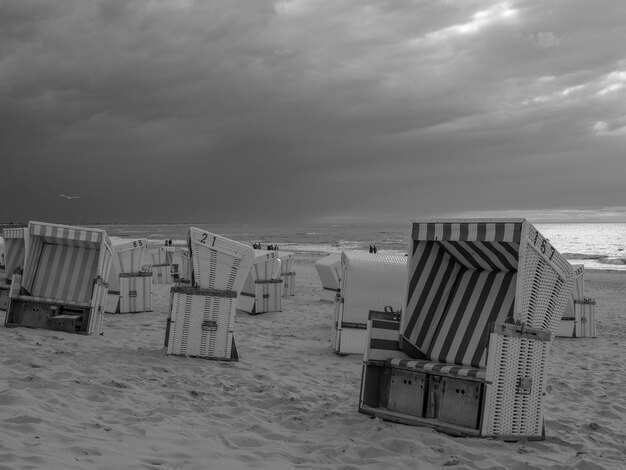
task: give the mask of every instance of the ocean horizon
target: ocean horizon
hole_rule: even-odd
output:
[[[259,243],[264,247],[268,245],[277,245],[281,250],[299,252],[335,253],[347,250],[368,249],[370,244],[375,244],[379,252],[400,253],[407,253],[411,224],[412,223],[381,223],[255,224],[235,224],[231,223],[215,224],[192,223],[160,224],[99,224],[113,238],[147,238],[150,244],[158,245],[170,239],[177,245],[185,244],[189,227],[193,226],[248,244]],[[555,222],[551,223],[533,223],[572,264],[583,265],[589,269],[626,270],[626,223],[596,223],[586,222],[568,223]]]

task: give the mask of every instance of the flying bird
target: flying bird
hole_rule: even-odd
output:
[[[63,194],[59,194],[59,196],[69,199],[76,199],[81,197],[79,196],[68,196]]]

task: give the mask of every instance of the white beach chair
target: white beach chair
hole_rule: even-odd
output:
[[[3,252],[4,256],[4,272],[5,276],[0,285],[0,310],[6,310],[8,305],[10,285],[13,274],[20,272],[23,268],[26,248],[28,237],[28,232],[27,227],[12,227],[3,229],[4,248]]]
[[[152,276],[153,283],[158,285],[163,284],[173,284],[172,271],[172,267],[174,248],[169,246],[163,246],[149,249],[149,254],[152,260],[151,264],[152,268],[153,278]]]
[[[282,302],[283,280],[281,277],[281,261],[278,251],[255,250],[255,257],[248,275],[237,300],[237,309],[250,314],[257,314],[271,312],[278,312],[282,311]]]
[[[324,301],[335,302],[337,295],[340,290],[341,274],[341,253],[334,253],[323,257],[318,260],[314,264],[322,285],[322,291],[320,295],[320,300]]]
[[[566,305],[565,310],[557,330],[554,336],[561,337],[577,338],[586,337],[596,337],[596,319],[595,314],[596,300],[584,296],[584,273],[585,269],[583,265],[575,265],[575,280],[573,285],[571,297]]]
[[[176,277],[173,275],[173,281],[179,283],[186,284],[190,284],[191,280],[192,265],[189,250],[188,248],[176,246],[173,253],[172,263],[176,268],[172,270],[172,273],[176,272]]]
[[[406,424],[429,426],[452,435],[494,437],[509,440],[544,438],[543,418],[549,346],[571,292],[574,276],[574,269],[526,219],[505,220],[456,220],[422,221],[413,224],[407,293],[404,311],[399,319],[384,313],[373,313],[368,324],[368,350],[365,355],[360,406],[363,413]]]
[[[152,296],[151,289],[153,272],[144,270],[147,259],[147,242],[145,238],[120,241],[112,246],[114,252],[107,299],[106,311],[110,313],[134,313],[152,311]]]
[[[296,273],[293,269],[293,262],[294,260],[293,253],[284,251],[278,251],[278,255],[281,262],[281,277],[283,281],[282,287],[283,289],[282,296],[284,297],[295,296]]]
[[[111,244],[105,231],[97,229],[29,221],[27,233],[28,241],[25,254],[23,274],[13,274],[5,326],[21,326],[50,329],[85,334],[99,334],[102,330],[102,321],[107,293],[112,254]]]
[[[234,339],[234,323],[237,297],[241,290],[252,265],[255,254],[253,249],[245,245],[191,226],[189,233],[189,244],[193,268],[191,286],[187,287],[180,285],[172,287],[171,312],[167,325],[166,342],[167,354],[197,357],[221,360],[238,360]]]
[[[407,257],[402,255],[385,254],[379,253],[374,254],[359,250],[353,251],[344,251],[341,256],[341,280],[340,295],[336,296],[335,307],[335,320],[332,326],[332,348],[339,354],[364,354],[367,344],[366,332],[369,310],[382,311],[388,306],[393,310],[401,310],[406,287],[407,267]]]

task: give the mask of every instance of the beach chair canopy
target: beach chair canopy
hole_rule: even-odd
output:
[[[98,276],[107,283],[110,269],[110,262],[101,263],[104,256],[103,249],[107,250],[110,257],[110,242],[104,230],[82,227],[76,227],[38,222],[28,222],[28,247],[26,251],[22,286],[31,296],[38,297],[87,303],[91,301],[94,280]]]
[[[401,325],[401,348],[411,356],[444,363],[483,368],[486,363],[486,352],[490,329],[494,323],[516,322],[531,328],[555,331],[565,306],[573,273],[572,267],[526,219],[501,220],[459,220],[420,221],[413,224],[406,306]]]

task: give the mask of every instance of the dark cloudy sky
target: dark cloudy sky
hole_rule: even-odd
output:
[[[479,216],[526,216],[536,220],[626,220],[626,3],[622,0],[512,0],[508,1],[240,0],[0,0],[0,221],[44,220],[54,222],[256,222],[262,219],[288,222],[403,221],[418,217]],[[58,194],[81,196],[69,201]]]

